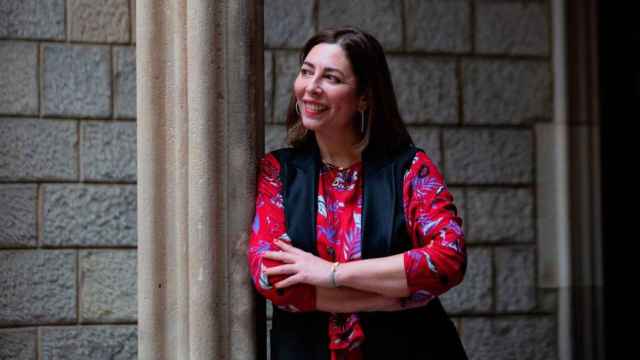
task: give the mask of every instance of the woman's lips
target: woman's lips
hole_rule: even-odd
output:
[[[303,106],[305,115],[310,116],[314,116],[319,114],[327,110],[330,107],[317,103],[303,102]]]

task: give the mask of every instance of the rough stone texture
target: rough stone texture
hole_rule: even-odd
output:
[[[475,9],[476,22],[475,41],[475,51],[482,53],[496,53],[538,55],[548,55],[549,49],[549,25],[547,17],[547,4],[540,2],[478,2]]]
[[[65,0],[2,0],[0,3],[0,37],[17,38],[42,39],[61,40],[65,40],[65,26],[64,22],[65,12]]]
[[[36,346],[37,330],[34,328],[24,328],[20,329],[0,329],[0,360],[36,360]]]
[[[319,12],[318,17],[319,25],[319,29],[349,25],[357,27],[369,32],[378,39],[385,49],[390,50],[396,50],[402,48],[402,2],[395,0],[355,0],[351,1],[335,0],[323,0],[319,2]]]
[[[82,140],[81,145],[81,163],[82,175],[85,180],[98,181],[109,181],[113,180],[124,181],[136,181],[136,122],[102,122],[91,121],[81,123]]]
[[[541,61],[482,60],[469,60],[463,62],[464,122],[468,124],[520,124],[551,119],[552,107],[552,96],[551,75],[549,63]]]
[[[37,242],[36,225],[36,192],[37,186],[34,184],[7,184],[0,186],[0,247],[9,247],[26,246],[24,247],[36,246]]]
[[[130,3],[131,23],[132,23],[131,28],[131,38],[134,45],[136,44],[136,5],[137,1],[133,0],[131,0]]]
[[[470,5],[468,1],[462,0],[435,1],[415,0],[407,0],[405,11],[407,50],[430,51],[461,52],[467,52],[471,50],[470,27]]]
[[[286,121],[286,113],[288,105],[293,93],[293,85],[298,72],[300,68],[300,64],[297,52],[283,51],[277,51],[275,54],[275,83],[274,106],[274,112],[273,123],[279,123],[284,124]]]
[[[43,111],[44,115],[53,115],[91,117],[108,117],[111,113],[111,69],[109,49],[103,46],[56,45],[43,46],[44,58],[43,74],[44,92]]]
[[[0,113],[9,114],[15,114],[34,115],[38,113],[37,60],[37,45],[34,43],[12,42],[0,42]]]
[[[77,126],[75,121],[35,119],[17,119],[1,118],[0,123],[0,173],[0,180],[77,180],[77,153],[75,147],[77,143]]]
[[[274,76],[273,65],[274,65],[272,52],[268,51],[264,51],[264,87],[265,91],[264,96],[264,119],[266,124],[272,123],[273,119],[273,110],[274,94],[273,88]]]
[[[136,246],[136,185],[115,185],[111,186],[95,185],[44,185],[44,208],[43,243],[49,246]]]
[[[495,248],[496,270],[496,310],[500,312],[509,312],[513,311],[524,312],[533,310],[536,306],[535,271],[535,248],[532,246],[521,246],[515,247],[512,246],[508,247],[499,247]]]
[[[469,241],[496,242],[533,242],[535,238],[535,227],[533,215],[534,202],[532,191],[528,189],[505,189],[493,188],[491,189],[467,189],[468,201],[467,206],[469,214]]]
[[[138,343],[136,327],[131,325],[114,325],[110,326],[53,327],[44,327],[41,331],[42,360],[56,360],[60,359],[71,360],[83,360],[87,359],[98,360],[119,360],[136,359]]]
[[[444,131],[445,171],[449,183],[487,184],[498,183],[532,183],[533,155],[533,143],[531,131],[526,129],[520,130],[490,130],[468,129],[453,129]]]
[[[400,111],[405,123],[424,123],[449,124],[458,122],[458,96],[455,63],[451,61],[435,60],[419,57],[397,56],[388,56],[388,60],[395,92],[397,97]]]
[[[135,47],[114,47],[114,62],[115,66],[114,81],[115,92],[114,93],[114,110],[116,118],[136,118],[136,72]]]
[[[265,131],[265,153],[284,147],[287,147],[286,140],[286,127],[283,125],[267,125]]]
[[[136,263],[137,259],[136,250],[125,250],[111,251],[80,251],[80,258],[80,310],[81,321],[98,322],[136,321],[137,315]]]
[[[314,34],[313,14],[314,4],[314,0],[270,0],[264,2],[264,37],[265,47],[272,48],[280,48],[284,47],[293,48],[299,48],[303,46],[305,41]]]
[[[442,156],[440,140],[440,130],[434,127],[414,126],[408,126],[407,128],[416,146],[424,150],[429,158],[433,161],[441,172],[444,170],[442,166]]]
[[[0,326],[13,325],[22,325],[71,322],[76,320],[76,291],[75,287],[76,273],[75,265],[76,257],[75,251],[47,251],[43,250],[33,251],[14,250],[10,251],[0,251]]]
[[[69,0],[69,17],[70,39],[77,41],[91,41],[117,43],[128,42],[130,33],[129,16],[129,0],[104,0],[100,1],[88,0]]]
[[[492,288],[493,271],[492,266],[491,249],[485,248],[467,247],[467,269],[462,283],[451,289],[440,297],[444,306],[448,313],[461,313],[486,312],[491,311],[493,303]]]
[[[557,359],[557,334],[555,320],[551,317],[511,317],[494,319],[484,318],[462,318],[462,341],[470,360],[498,359],[543,360]]]

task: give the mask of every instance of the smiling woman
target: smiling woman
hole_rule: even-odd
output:
[[[250,238],[248,258],[254,285],[258,291],[275,304],[271,337],[271,359],[315,358],[320,359],[467,359],[455,328],[437,297],[462,281],[466,268],[466,252],[461,220],[441,174],[425,152],[415,147],[401,119],[384,53],[378,41],[369,34],[353,28],[322,31],[310,39],[303,49],[287,116],[288,139],[292,147],[274,151],[261,158],[255,216]]]

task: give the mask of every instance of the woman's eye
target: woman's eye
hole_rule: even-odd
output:
[[[307,76],[311,74],[311,71],[307,69],[301,69],[300,72],[303,76]]]
[[[333,82],[338,83],[340,82],[340,79],[337,77],[332,75],[328,75],[324,77],[328,78],[327,79]]]

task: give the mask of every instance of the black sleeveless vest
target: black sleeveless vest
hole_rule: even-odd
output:
[[[424,307],[396,312],[363,312],[358,314],[366,337],[362,345],[364,360],[377,359],[443,359],[450,360],[467,359],[455,327],[437,298]],[[418,148],[411,146],[394,154],[380,155],[365,151],[363,155],[363,186],[362,233],[361,246],[363,259],[383,257],[403,252],[411,248],[411,241],[406,229],[403,207],[402,190],[404,170],[408,169]],[[283,184],[284,206],[287,232],[294,246],[317,255],[316,238],[317,195],[319,170],[321,163],[318,149],[316,144],[309,152],[289,148],[273,151],[281,166],[280,178]],[[328,347],[328,312],[289,313],[274,307],[271,335],[271,360],[308,359],[326,360],[330,358]]]

